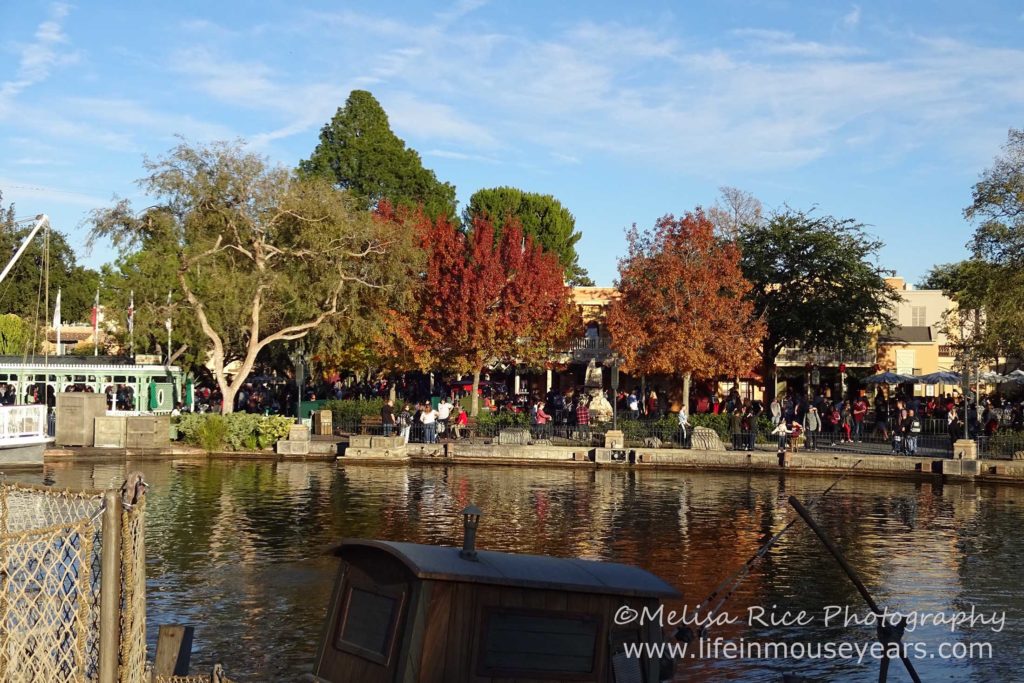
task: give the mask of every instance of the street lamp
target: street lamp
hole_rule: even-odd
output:
[[[475,546],[476,533],[482,512],[477,506],[471,504],[462,511],[464,522],[464,536],[463,547],[459,554],[461,558],[471,561],[478,561],[477,553]]]
[[[304,339],[300,339],[295,347],[290,354],[289,357],[293,365],[295,381],[297,390],[296,397],[296,423],[301,425],[301,407],[306,366],[306,352]]]
[[[613,430],[617,430],[617,409],[619,381],[619,368],[618,359],[614,359],[612,364],[610,381],[612,392],[613,420]]]

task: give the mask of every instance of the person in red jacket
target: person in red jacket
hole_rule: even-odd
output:
[[[853,437],[857,442],[861,442],[863,437],[863,431],[864,421],[868,410],[868,406],[867,402],[861,394],[854,400],[853,407]]]

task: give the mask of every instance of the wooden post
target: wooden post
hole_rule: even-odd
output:
[[[179,625],[160,625],[153,669],[153,677],[188,676],[190,661],[194,630],[193,626]]]
[[[100,600],[100,630],[98,683],[117,683],[118,678],[120,628],[121,568],[120,559],[122,506],[120,496],[114,491],[106,491],[103,496],[104,506],[102,521],[101,575]]]

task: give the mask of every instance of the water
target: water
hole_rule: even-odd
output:
[[[129,462],[127,470],[142,470],[152,484],[147,505],[148,617],[151,653],[159,623],[186,623],[196,625],[194,666],[223,662],[232,678],[242,681],[289,681],[311,667],[337,564],[326,552],[344,536],[460,545],[462,508],[473,501],[485,511],[479,534],[479,548],[611,560],[644,566],[676,586],[685,598],[671,607],[694,606],[754,552],[764,536],[782,528],[793,515],[785,500],[790,494],[808,502],[831,483],[831,478],[741,474],[467,466],[339,467],[331,463],[173,460]],[[920,659],[914,662],[924,680],[1024,681],[1017,661],[1024,652],[1024,597],[1018,575],[1024,548],[1024,488],[964,485],[942,486],[902,481],[849,478],[839,485],[814,515],[840,545],[880,604],[905,611],[951,614],[960,610],[1006,614],[1001,633],[984,626],[920,627],[903,640],[923,642],[934,655],[941,643],[989,642],[992,658]],[[827,606],[848,606],[857,616],[867,613],[858,594],[801,521],[753,571],[723,609],[740,623],[714,629],[710,635],[734,639],[819,643],[829,641],[872,642],[872,627],[822,623]],[[720,658],[682,661],[676,680],[780,681],[782,671],[845,681],[876,681],[879,662],[869,657],[863,662],[782,659],[726,660]],[[119,486],[126,468],[123,463],[65,463],[10,479],[74,488]],[[750,607],[777,614],[805,610],[814,623],[767,628],[748,624]],[[910,680],[897,662],[889,680]]]

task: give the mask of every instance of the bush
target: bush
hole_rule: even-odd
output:
[[[363,416],[380,416],[381,410],[384,404],[384,398],[371,398],[363,400],[327,400],[322,403],[321,409],[332,411],[333,425],[357,426]]]
[[[496,434],[503,429],[517,427],[530,427],[530,417],[528,413],[517,413],[506,411],[497,413],[480,413],[476,420],[477,427],[480,433],[485,434]]]
[[[213,452],[223,450],[226,439],[228,435],[228,424],[224,417],[218,414],[206,415],[199,425],[196,436],[198,445],[208,452]]]
[[[187,443],[197,445],[210,452],[225,450],[260,450],[272,447],[278,440],[287,436],[293,420],[287,416],[274,415],[270,416],[242,413],[232,413],[225,416],[214,414],[184,413],[177,419],[178,431],[181,439]]]

